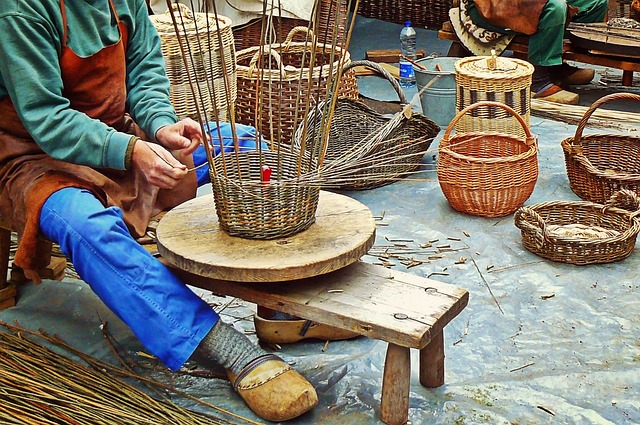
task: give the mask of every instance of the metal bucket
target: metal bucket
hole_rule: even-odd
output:
[[[454,64],[460,58],[450,57],[428,57],[416,62],[427,69],[420,69],[414,65],[417,88],[419,92],[435,78],[439,77],[421,94],[420,98],[423,114],[435,122],[442,127],[446,127],[456,114],[456,90],[455,71]],[[437,65],[440,65],[442,71],[437,70]]]

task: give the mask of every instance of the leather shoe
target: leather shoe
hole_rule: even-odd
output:
[[[331,326],[303,319],[293,320],[270,320],[254,315],[254,324],[257,336],[261,342],[278,344],[287,343],[294,343],[306,339],[315,339],[332,341],[350,339],[359,336],[359,334]]]
[[[552,70],[552,80],[559,85],[585,85],[590,83],[595,78],[595,70],[575,67],[567,64],[562,64]]]
[[[560,104],[575,105],[579,103],[579,95],[565,90],[554,84],[548,86],[536,93],[533,97],[536,99],[543,100]]]
[[[237,376],[227,369],[230,381],[235,391],[239,394],[254,413],[266,420],[276,422],[286,421],[297,417],[310,410],[318,404],[318,398],[316,392],[312,385],[289,365],[277,356],[272,354],[268,354],[259,357],[248,363]]]

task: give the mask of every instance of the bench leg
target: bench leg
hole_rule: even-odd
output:
[[[444,361],[445,357],[444,350],[444,343],[443,330],[433,337],[429,344],[420,350],[420,356],[419,360],[420,368],[420,382],[423,386],[431,388],[438,387],[444,384]]]
[[[622,77],[622,85],[625,86],[632,86],[633,84],[633,71],[623,70]]]
[[[0,289],[6,288],[7,284],[7,280],[9,259],[10,251],[11,235],[11,231],[4,228],[0,228]]]
[[[404,425],[408,420],[409,399],[410,381],[410,348],[389,343],[384,366],[380,413],[381,419],[386,425]]]

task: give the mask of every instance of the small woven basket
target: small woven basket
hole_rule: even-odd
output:
[[[277,145],[291,146],[296,127],[310,108],[305,107],[306,102],[313,104],[325,100],[331,89],[328,85],[329,81],[335,83],[341,68],[350,62],[350,53],[340,47],[310,41],[294,42],[293,37],[298,34],[307,34],[309,39],[314,37],[306,27],[296,27],[289,34],[284,43],[277,43],[265,46],[256,46],[237,52],[238,74],[238,94],[236,106],[237,122],[254,126],[264,137]]]
[[[637,235],[640,231],[640,203],[635,193],[627,190],[621,190],[613,195],[606,205],[585,201],[557,201],[545,202],[519,208],[514,215],[515,224],[521,231],[523,244],[527,250],[552,261],[581,265],[615,262],[628,257],[635,247]]]
[[[199,120],[197,104],[200,108],[200,114],[206,114],[209,120],[227,120],[229,107],[234,104],[237,95],[236,64],[234,41],[230,18],[202,13],[192,13],[184,4],[176,3],[163,14],[149,16],[161,39],[161,48],[170,85],[170,99],[179,117]],[[187,61],[188,68],[185,67],[181,45],[185,50],[190,52]],[[190,83],[190,77],[197,95],[201,94],[196,101]],[[172,16],[173,12],[178,28],[177,35]]]
[[[561,143],[564,154],[566,168],[571,189],[583,200],[599,203],[604,203],[618,190],[626,188],[640,195],[640,137],[623,134],[600,134],[582,135],[583,131],[590,117],[596,109],[607,103],[618,100],[629,100],[640,102],[640,95],[628,93],[615,93],[603,97],[592,104],[585,113],[576,130],[575,136],[564,139]]]
[[[314,222],[319,198],[319,187],[314,187],[297,182],[297,177],[310,170],[300,170],[299,156],[284,151],[252,151],[228,153],[214,157],[214,167],[210,172],[216,210],[221,228],[230,235],[250,239],[273,239],[291,235],[306,229]],[[264,166],[270,167],[272,178],[266,180],[263,171]]]
[[[490,101],[503,103],[513,109],[525,121],[527,128],[530,124],[530,89],[534,67],[524,60],[492,56],[463,58],[455,62],[456,96],[456,110],[460,111],[466,107],[481,101]],[[498,108],[475,108],[472,112],[462,117],[455,128],[458,133],[463,133],[475,131],[491,131],[525,137],[524,128],[514,116]]]
[[[336,101],[334,112],[331,120],[326,151],[323,163],[325,169],[333,167],[343,161],[353,162],[353,167],[340,167],[341,177],[328,179],[327,187],[349,190],[365,190],[389,184],[420,168],[423,157],[435,137],[441,128],[433,121],[421,114],[414,112],[410,118],[404,119],[395,126],[380,140],[373,141],[368,137],[390,122],[390,118],[379,113],[360,101],[340,96]],[[369,68],[391,83],[399,98],[402,105],[408,104],[407,98],[395,78],[377,63],[363,60],[352,62],[345,66],[345,70],[361,66]],[[308,131],[306,137],[308,147],[317,136],[323,120],[315,109],[307,121]],[[296,132],[295,145],[300,147],[305,127],[302,123]]]
[[[446,198],[455,210],[469,214],[487,217],[499,217],[511,214],[530,197],[538,178],[537,141],[522,118],[511,108],[501,103],[484,101],[470,106],[457,113],[447,128],[440,143],[437,164],[437,175],[440,186]],[[472,132],[451,136],[452,129],[463,116],[477,108],[489,106],[502,108],[514,116],[520,123],[525,134],[524,139],[511,134],[487,132]]]

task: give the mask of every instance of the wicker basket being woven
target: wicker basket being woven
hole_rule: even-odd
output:
[[[396,125],[390,122],[390,118],[379,113],[360,101],[340,96],[336,101],[334,112],[331,121],[321,175],[324,171],[331,176],[326,183],[326,187],[350,190],[365,190],[389,184],[420,168],[423,157],[440,128],[436,123],[419,113],[412,113],[410,118],[399,120]],[[298,148],[306,130],[306,146],[313,145],[312,140],[317,137],[323,121],[318,108],[310,113],[305,127],[304,123],[298,127],[294,143]],[[345,70],[363,66],[375,71],[377,75],[389,81],[396,92],[402,105],[408,105],[407,98],[395,78],[377,63],[363,60],[352,62],[345,66]],[[376,132],[387,125],[391,126],[383,137],[374,139]],[[339,169],[339,175],[332,174],[331,169]],[[324,146],[322,143],[314,146]]]
[[[640,231],[640,202],[635,193],[627,190],[621,190],[613,195],[606,205],[585,201],[557,201],[545,202],[519,208],[514,215],[515,224],[521,231],[523,244],[526,249],[544,258],[560,262],[581,265],[615,262],[628,257],[635,247],[637,235]]]
[[[472,105],[458,112],[447,128],[440,142],[437,164],[438,181],[445,196],[454,209],[468,214],[489,217],[499,217],[511,214],[530,197],[538,178],[537,141],[522,118],[509,106],[495,102],[482,101]],[[472,132],[451,136],[452,130],[461,117],[479,107],[501,107],[514,116],[520,123],[527,137],[521,138],[510,134],[486,132]]]
[[[296,27],[289,34],[285,42],[250,48],[237,52],[238,74],[238,94],[236,106],[237,121],[241,123],[251,125],[258,129],[264,137],[278,146],[291,146],[295,130],[313,104],[323,101],[332,90],[328,83],[332,84],[338,79],[341,68],[350,62],[350,53],[340,47],[311,41],[313,34],[305,27]],[[292,39],[299,34],[306,34],[305,41],[296,42]]]
[[[299,156],[283,151],[267,151],[257,150],[252,151],[228,153],[217,156],[210,174],[216,210],[221,228],[230,235],[250,239],[272,239],[289,236],[306,229],[314,222],[319,198],[319,186],[305,185],[297,181],[297,177],[317,167],[305,160],[307,169],[300,169]],[[269,167],[270,177],[265,176],[264,167]]]
[[[229,109],[234,103],[237,95],[236,64],[234,41],[230,18],[206,13],[192,13],[184,4],[176,3],[165,14],[151,15],[150,18],[157,30],[161,40],[161,47],[170,84],[170,99],[179,118],[189,117],[199,120],[199,114],[205,114],[207,120],[227,121],[229,114]],[[189,52],[187,60],[188,67],[184,67],[183,50]],[[198,98],[194,99],[191,82]],[[178,29],[178,34],[172,18],[175,17]]]
[[[618,190],[625,188],[640,194],[640,137],[627,134],[599,134],[583,135],[583,131],[590,117],[596,109],[607,103],[619,100],[628,100],[640,102],[640,95],[629,93],[615,93],[603,97],[592,104],[585,113],[576,130],[575,136],[564,139],[561,143],[564,154],[566,168],[571,189],[583,200],[599,203],[604,203]]]

